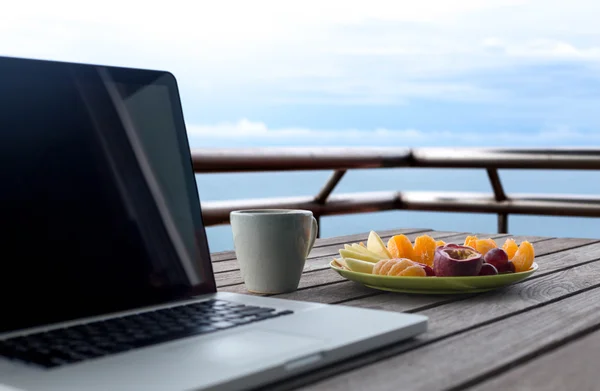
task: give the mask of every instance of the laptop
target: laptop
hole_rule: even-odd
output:
[[[297,301],[217,291],[176,79],[170,72],[20,58],[0,57],[0,265],[0,384],[11,390],[146,390],[240,390],[256,388],[419,335],[427,329],[426,316]]]

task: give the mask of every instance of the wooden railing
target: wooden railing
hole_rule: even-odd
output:
[[[593,170],[600,170],[600,149],[563,149],[543,150],[539,149],[423,148],[412,149],[392,148],[354,149],[350,148],[320,149],[270,148],[266,149],[192,149],[194,169],[197,173],[219,173],[276,171],[333,170],[332,174],[319,193],[312,197],[271,198],[202,202],[204,222],[208,226],[229,223],[229,214],[232,210],[262,208],[287,208],[311,210],[318,219],[322,216],[393,210],[437,211],[471,213],[490,213],[498,215],[498,233],[508,233],[508,215],[513,214],[582,217],[600,217],[600,197],[575,195],[521,194],[508,194],[504,191],[497,169]],[[490,181],[492,193],[472,193],[393,191],[330,195],[348,170],[357,169],[398,168],[402,167],[455,168],[485,169]]]

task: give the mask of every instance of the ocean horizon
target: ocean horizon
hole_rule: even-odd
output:
[[[360,192],[398,190],[412,191],[493,192],[484,169],[437,169],[403,168],[399,169],[366,169],[349,171],[338,185],[333,194]],[[321,238],[364,232],[404,228],[421,228],[446,231],[492,233],[497,233],[497,218],[495,214],[405,211],[386,211],[321,217]],[[331,171],[204,174],[196,175],[201,202],[273,197],[314,196],[331,175]],[[498,170],[507,194],[523,193],[596,195],[600,194],[600,183],[597,172],[561,170]],[[600,238],[600,218],[524,215],[509,215],[509,233],[515,235],[532,235],[558,237]],[[234,250],[230,225],[206,227],[211,252]]]

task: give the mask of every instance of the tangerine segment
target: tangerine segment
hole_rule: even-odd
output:
[[[414,258],[411,258],[415,261],[425,264],[429,266],[433,266],[433,261],[437,245],[435,240],[431,237],[427,235],[421,235],[415,239],[415,244],[413,249],[414,253]]]
[[[490,250],[494,248],[498,248],[494,240],[490,238],[487,239],[480,239],[476,241],[476,245],[475,249],[480,253],[484,255]]]
[[[376,263],[374,267],[373,265],[373,274],[382,274],[381,271],[382,268],[386,266],[389,263],[393,261],[390,259],[382,259],[382,260]]]
[[[511,238],[507,239],[502,247],[502,248],[507,254],[509,260],[513,258],[519,247],[518,246],[515,240]]]
[[[467,236],[465,239],[464,245],[467,246],[471,247],[474,249],[476,249],[476,241],[478,240],[477,236]]]
[[[388,275],[389,271],[394,267],[396,263],[394,259],[391,259],[390,262],[389,262],[382,266],[379,272],[380,274],[384,275]]]
[[[426,277],[426,273],[423,267],[422,267],[418,265],[412,265],[414,266],[410,266],[402,271],[399,275],[400,276],[424,277]]]
[[[521,272],[529,270],[533,264],[535,256],[535,252],[532,244],[527,241],[523,241],[520,245],[514,256],[511,260],[515,268],[515,272]]]
[[[443,240],[440,240],[436,241],[436,247],[444,246],[446,244]]]
[[[403,259],[396,259],[394,260],[395,264],[392,267],[387,273],[388,276],[399,276],[408,268],[413,267],[411,266],[416,266],[413,261],[410,260],[405,258],[401,258]]]
[[[388,252],[395,258],[407,258],[413,261],[414,257],[413,248],[411,241],[404,235],[403,234],[399,235],[396,235],[389,239],[387,246]]]

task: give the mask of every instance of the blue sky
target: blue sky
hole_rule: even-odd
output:
[[[0,54],[171,70],[178,78],[192,146],[326,145],[381,146],[459,145],[474,146],[598,146],[600,142],[600,28],[596,19],[600,12],[600,4],[595,1],[455,0],[387,1],[317,1],[217,0],[156,2],[108,1],[92,5],[71,1],[59,0],[51,2],[11,2],[0,15]]]

